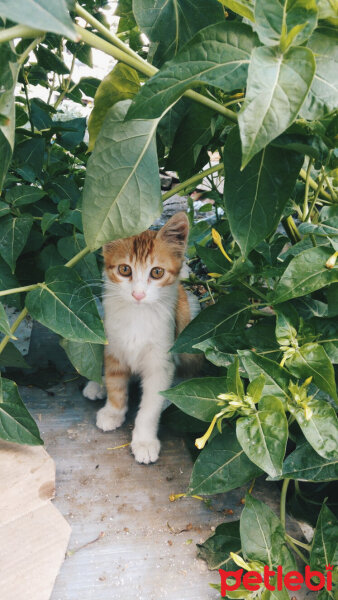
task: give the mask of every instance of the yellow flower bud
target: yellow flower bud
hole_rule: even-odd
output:
[[[329,259],[327,261],[325,265],[327,268],[331,269],[335,267],[336,262],[338,255],[338,251],[335,252],[335,253],[331,255]]]

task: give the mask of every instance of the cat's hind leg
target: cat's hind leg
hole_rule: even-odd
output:
[[[127,410],[127,401],[129,370],[121,364],[119,360],[106,352],[105,355],[105,381],[107,393],[107,400],[105,406],[98,411],[96,422],[97,427],[104,431],[110,431],[119,427],[123,424]]]

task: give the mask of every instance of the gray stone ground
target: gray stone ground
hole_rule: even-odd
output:
[[[184,492],[187,486],[192,466],[190,455],[182,438],[161,427],[162,451],[158,463],[149,466],[136,464],[128,447],[112,450],[108,449],[130,442],[132,421],[138,399],[132,399],[132,407],[126,424],[116,432],[104,433],[95,427],[95,415],[102,402],[93,403],[83,398],[80,389],[83,380],[77,377],[65,363],[63,352],[58,346],[56,337],[35,324],[29,358],[31,363],[46,367],[49,359],[64,372],[62,379],[52,366],[33,375],[31,381],[46,388],[40,389],[34,386],[22,388],[23,399],[38,423],[46,448],[56,463],[56,505],[72,527],[72,534],[66,559],[58,576],[51,600],[173,600],[216,600],[220,595],[209,586],[209,582],[219,582],[219,573],[208,571],[205,563],[196,556],[196,544],[208,538],[216,526],[225,520],[238,519],[242,509],[241,499],[245,492],[244,488],[212,498],[212,510],[196,499],[182,499],[175,502],[169,502],[169,494]],[[279,493],[273,484],[258,480],[253,494],[277,510]],[[288,531],[301,540],[301,534],[296,522],[288,520]],[[297,600],[306,596],[296,593]],[[50,387],[50,383],[56,380],[57,384]]]

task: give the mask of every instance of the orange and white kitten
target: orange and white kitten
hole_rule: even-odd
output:
[[[159,393],[170,387],[174,373],[173,355],[169,352],[176,337],[197,313],[199,309],[197,298],[186,293],[179,281],[189,230],[189,223],[185,213],[177,213],[158,231],[148,230],[136,236],[106,244],[103,250],[105,265],[104,323],[108,344],[105,350],[105,382],[107,398],[106,405],[97,412],[97,426],[104,431],[114,430],[124,422],[127,409],[127,392],[129,376],[134,373],[140,375],[143,393],[132,436],[131,449],[137,462],[146,464],[156,461],[159,455],[160,445],[157,433],[160,416],[165,400]],[[85,397],[93,400],[106,396],[103,388],[94,382],[89,382],[83,392]]]

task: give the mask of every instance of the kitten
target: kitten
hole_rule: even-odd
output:
[[[146,464],[157,461],[161,445],[157,435],[159,420],[165,399],[158,393],[170,387],[174,373],[173,355],[169,352],[175,338],[198,312],[200,304],[193,295],[188,296],[179,280],[190,226],[184,212],[176,214],[158,231],[147,230],[139,235],[106,244],[103,249],[105,268],[104,322],[108,345],[105,349],[105,384],[107,392],[107,404],[97,412],[97,426],[104,431],[114,430],[124,422],[127,409],[127,389],[129,376],[134,373],[141,376],[143,393],[132,436],[131,449],[137,462]],[[92,399],[104,397],[103,387],[89,381],[83,392],[85,397]]]

